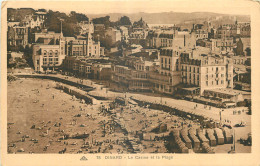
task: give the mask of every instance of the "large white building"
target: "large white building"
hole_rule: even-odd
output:
[[[95,42],[92,38],[91,32],[90,34],[89,32],[86,38],[77,39],[73,38],[66,38],[66,55],[71,56],[79,56],[90,57],[94,57],[96,58],[104,56],[104,47],[101,47],[99,41]]]
[[[150,81],[152,82],[154,91],[156,91],[162,93],[172,94],[175,90],[175,86],[179,84],[181,82],[180,63],[179,58],[180,54],[180,50],[175,48],[174,50],[172,47],[165,47],[160,50],[159,59],[159,64],[158,69],[153,72],[151,72],[150,77]]]
[[[59,67],[62,63],[65,58],[65,46],[66,48],[64,37],[63,39],[63,35],[61,32],[59,39],[56,39],[55,42],[54,42],[48,38],[44,38],[42,39],[47,39],[41,42],[33,44],[33,62],[35,70],[36,71],[42,72],[48,70],[55,70],[55,68]]]
[[[233,63],[232,58],[225,55],[219,55],[211,53],[207,51],[203,52],[203,51],[199,49],[195,49],[187,52],[182,52],[180,56],[181,72],[181,79],[182,83],[192,87],[197,87],[201,95],[203,94],[205,90],[215,89],[220,88],[233,88]]]
[[[33,46],[33,61],[35,69],[35,71],[40,71],[40,72],[48,70],[54,70],[56,66],[57,67],[58,67],[62,64],[64,57],[65,59],[65,43],[64,41],[60,41],[62,42],[58,45],[53,45],[35,44]]]
[[[134,91],[151,91],[152,87],[150,86],[152,85],[150,81],[149,80],[149,74],[152,69],[152,67],[154,64],[154,62],[150,61],[146,61],[139,58],[136,59],[134,58],[133,62],[130,66],[130,64],[127,66],[117,65],[113,65],[112,67],[112,71],[111,80],[119,84],[119,85],[123,85],[125,87],[129,90]]]
[[[100,41],[96,42],[92,40],[92,38],[91,33],[88,33],[88,36],[84,38],[78,39],[73,38],[75,37],[63,37],[63,33],[46,32],[43,32],[39,33],[35,33],[35,44],[33,44],[33,61],[36,72],[37,71],[54,70],[61,65],[66,56],[84,57],[93,58],[98,58],[104,56],[104,48],[100,46]]]

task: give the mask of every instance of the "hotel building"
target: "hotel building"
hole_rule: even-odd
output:
[[[233,62],[231,58],[225,55],[219,55],[208,52],[204,52],[200,50],[194,50],[187,52],[182,52],[180,56],[181,72],[181,82],[191,87],[197,87],[201,95],[203,94],[205,90],[215,89],[222,88],[233,88]]]
[[[153,88],[154,91],[162,93],[172,94],[175,90],[175,86],[181,83],[180,63],[179,58],[181,50],[176,48],[176,49],[171,48],[167,47],[168,48],[163,48],[160,50],[159,59],[159,64],[158,69],[151,72],[150,75],[150,80],[152,84]]]

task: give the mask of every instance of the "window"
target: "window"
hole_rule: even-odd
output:
[[[49,58],[49,64],[52,64],[53,62],[53,58]]]
[[[206,86],[208,86],[208,81],[206,81]]]
[[[220,84],[219,83],[218,79],[216,82],[216,85]]]
[[[221,84],[225,83],[223,82],[225,81],[221,80]]]

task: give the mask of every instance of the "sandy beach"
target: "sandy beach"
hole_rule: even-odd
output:
[[[125,153],[134,152],[129,149],[134,149],[139,153],[163,153],[168,152],[162,140],[153,141],[155,137],[167,136],[172,129],[179,129],[189,127],[200,128],[199,124],[187,119],[175,116],[161,110],[155,110],[130,104],[127,106],[118,106],[109,113],[101,109],[101,104],[94,105],[84,104],[78,99],[56,88],[56,82],[49,80],[23,78],[8,83],[8,152],[11,153]],[[231,115],[231,110],[225,110],[223,114],[223,119],[228,116],[235,124],[242,119],[247,122],[247,127],[236,128],[236,138],[245,137],[251,129],[250,116],[244,113],[240,115]],[[134,97],[147,101],[160,102],[159,97],[146,96],[140,94],[126,93],[128,94],[116,93],[99,88],[91,93],[103,93],[103,95],[112,96],[116,95],[121,96]],[[187,109],[187,111],[191,110],[193,106],[193,102],[183,101],[179,101],[167,98],[163,98],[163,102],[168,102],[165,104],[179,107],[184,104],[182,108]],[[214,119],[218,119],[218,111],[216,107],[211,110],[203,110],[203,105],[198,104],[197,110],[191,111],[201,111],[205,114]],[[220,145],[214,148],[217,153],[226,153],[230,150],[231,144]],[[236,148],[237,152],[247,153],[251,151],[251,147],[242,145],[237,143]],[[167,124],[167,132],[157,134],[151,131],[162,124]],[[138,131],[144,131],[144,139],[141,141],[135,136]],[[79,136],[85,135],[84,139]],[[123,134],[126,130],[127,135]]]

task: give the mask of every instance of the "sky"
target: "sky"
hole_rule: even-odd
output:
[[[144,0],[140,1],[134,0],[129,1],[125,0],[112,1],[104,0],[99,0],[95,1],[54,1],[56,2],[50,1],[45,2],[37,1],[22,1],[18,2],[10,1],[5,4],[1,6],[5,5],[8,7],[19,8],[26,7],[30,7],[35,9],[42,8],[68,13],[71,11],[75,11],[80,13],[89,14],[96,14],[119,13],[133,13],[144,12],[148,13],[171,12],[169,11],[178,12],[210,12],[228,14],[233,14],[250,15],[250,9],[254,4],[254,2],[247,0]]]

